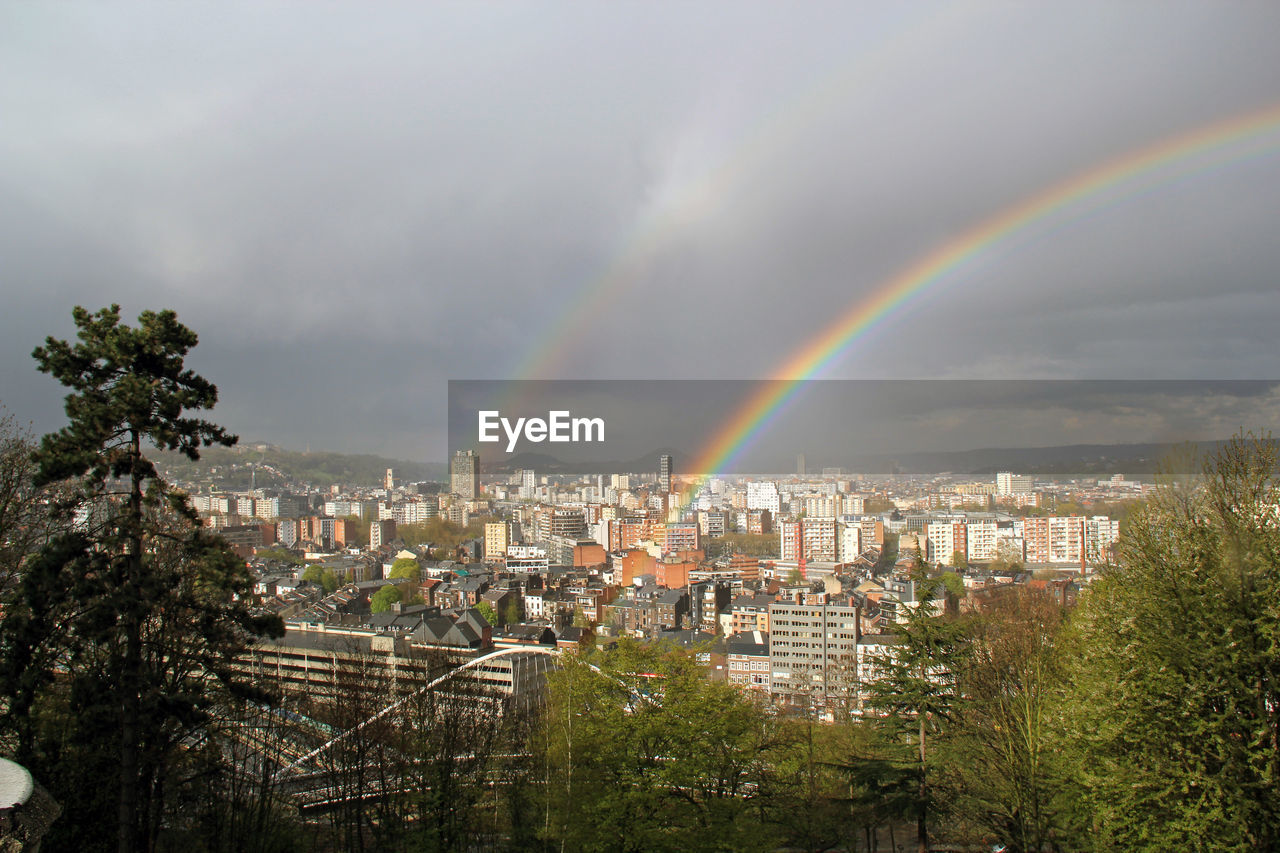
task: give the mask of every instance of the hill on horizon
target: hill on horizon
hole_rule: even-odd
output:
[[[157,463],[171,479],[190,480],[212,476],[213,469],[220,469],[218,478],[229,488],[247,488],[256,471],[257,486],[262,487],[293,481],[325,486],[337,483],[376,486],[383,483],[386,469],[392,467],[396,481],[404,482],[444,481],[449,473],[445,463],[427,463],[393,459],[371,454],[348,454],[325,451],[293,451],[263,442],[243,442],[230,448],[217,446],[201,449],[201,459],[194,462],[175,452],[157,454]]]

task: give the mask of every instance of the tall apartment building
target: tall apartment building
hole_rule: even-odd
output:
[[[863,550],[862,539],[862,527],[857,521],[850,522],[847,518],[841,520],[837,525],[837,562],[850,562],[859,556]]]
[[[838,550],[836,534],[836,522],[834,517],[816,518],[807,518],[801,519],[803,546],[803,558],[809,561],[836,562],[838,558]]]
[[[802,526],[800,521],[783,521],[777,525],[780,538],[780,559],[785,562],[792,562],[800,560],[804,557],[803,549]]]
[[[836,562],[838,558],[837,525],[835,518],[804,518],[795,521],[781,522],[778,526],[780,537],[780,559],[784,561],[797,561],[801,560],[825,562]]]
[[[997,531],[997,524],[994,520],[985,519],[981,520],[971,520],[966,523],[967,558],[969,561],[986,562],[996,559]]]
[[[508,547],[512,544],[513,534],[512,525],[510,521],[485,523],[484,534],[484,559],[489,560],[498,560],[506,558]]]
[[[540,509],[535,515],[535,520],[540,540],[545,540],[552,536],[556,536],[568,538],[577,538],[585,532],[585,519],[583,510],[579,508],[556,507]]]
[[[849,703],[857,696],[857,672],[858,608],[828,604],[802,604],[773,602],[769,608],[771,695],[775,700],[798,706],[830,710]]]
[[[476,499],[480,494],[479,477],[480,461],[476,452],[469,450],[461,450],[456,452],[450,461],[450,492],[466,499]]]
[[[814,517],[835,518],[844,514],[842,495],[836,493],[832,494],[809,495],[804,497],[804,512],[807,517]]]
[[[1095,563],[1105,559],[1107,551],[1119,538],[1119,523],[1104,516],[1089,518],[1081,516],[1051,517],[1030,517],[1020,520],[1020,530],[1024,543],[1027,563],[1060,563],[1074,565]],[[1019,532],[1015,524],[1015,535]]]
[[[968,551],[966,522],[959,520],[930,522],[926,527],[925,560],[929,562],[949,564],[957,551],[967,559]]]
[[[391,508],[391,514],[394,521],[398,524],[414,524],[423,523],[439,515],[439,504],[434,500],[416,500],[393,504]]]
[[[376,549],[396,538],[397,532],[396,521],[389,519],[387,520],[373,520],[370,524],[370,548]]]
[[[531,469],[522,469],[520,473],[520,486],[519,497],[523,500],[531,500],[535,498],[537,493],[537,481],[536,472]]]
[[[661,493],[666,494],[671,492],[673,472],[673,456],[670,454],[661,454],[659,458],[658,485],[658,489]]]
[[[724,536],[727,531],[727,516],[723,511],[714,511],[707,509],[700,509],[697,514],[699,527],[703,536],[710,538],[719,538]]]
[[[781,513],[781,500],[776,483],[768,481],[759,482],[753,481],[746,484],[746,506],[747,510],[760,509],[768,510],[775,519]]]
[[[697,524],[693,522],[669,522],[653,526],[653,535],[655,544],[659,546],[663,554],[692,551],[697,550],[699,545],[699,529]]]

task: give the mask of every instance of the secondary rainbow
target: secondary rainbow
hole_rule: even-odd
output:
[[[1239,143],[1280,127],[1280,104],[1210,124],[1137,150],[1064,180],[993,216],[932,251],[882,284],[870,297],[856,303],[805,347],[799,349],[728,419],[689,466],[690,471],[702,479],[724,469],[757,438],[807,380],[819,376],[868,330],[931,287],[983,254],[1046,218],[1152,173],[1198,155]],[[1263,150],[1269,152],[1276,149],[1278,140],[1268,140]],[[1199,166],[1197,172],[1221,164],[1217,161]],[[685,493],[691,497],[696,488]]]
[[[925,8],[892,21],[884,32],[871,37],[869,45],[795,99],[785,102],[743,136],[743,141],[729,148],[723,157],[704,171],[671,188],[667,203],[655,207],[621,238],[603,269],[567,296],[555,322],[533,339],[531,348],[520,357],[513,372],[516,380],[551,379],[575,349],[575,332],[605,318],[620,294],[633,289],[654,258],[686,229],[688,222],[704,219],[728,203],[735,188],[778,151],[784,150],[792,139],[846,102],[861,85],[872,80],[894,61],[911,62],[912,50],[929,31],[944,32],[954,18],[964,13],[964,7],[953,3],[939,12]]]

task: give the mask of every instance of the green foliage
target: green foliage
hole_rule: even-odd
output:
[[[751,792],[766,782],[763,760],[774,746],[771,719],[733,686],[708,681],[703,671],[681,650],[639,645],[625,639],[613,649],[586,657],[566,656],[564,669],[551,675],[551,696],[542,745],[550,784],[545,787],[547,818],[543,841],[570,849],[637,851],[690,850],[768,850],[777,845],[779,834],[761,822]]]
[[[521,621],[521,608],[519,598],[513,598],[507,605],[501,615],[503,623],[509,625],[516,624]]]
[[[215,404],[217,388],[185,367],[183,360],[198,338],[169,311],[141,313],[137,329],[121,324],[118,305],[93,313],[76,307],[77,343],[50,338],[32,353],[40,368],[66,386],[67,427],[44,437],[34,458],[33,487],[55,486],[63,491],[51,506],[64,521],[78,508],[91,520],[84,532],[61,531],[25,561],[0,625],[4,664],[0,685],[11,708],[35,719],[19,731],[20,750],[62,801],[78,803],[75,816],[56,823],[50,846],[102,850],[115,835],[119,850],[152,849],[163,822],[171,768],[184,740],[206,721],[214,705],[229,695],[222,687],[245,692],[229,663],[255,634],[281,634],[280,619],[254,616],[245,605],[252,582],[245,566],[220,539],[199,527],[184,496],[160,479],[148,453],[152,447],[197,459],[202,447],[236,442],[223,428],[187,414]],[[57,660],[60,682],[51,681],[50,660]],[[57,725],[45,726],[46,715],[59,718]]]
[[[340,582],[332,570],[317,564],[313,564],[305,569],[300,580],[312,582],[321,586],[326,595],[334,592],[340,587]]]
[[[932,617],[925,603],[908,610],[906,621],[896,627],[898,642],[892,652],[874,661],[880,675],[868,685],[867,709],[880,715],[875,721],[888,748],[883,760],[892,773],[883,783],[894,789],[902,788],[905,774],[914,776],[914,795],[911,805],[921,849],[927,844],[929,815],[940,806],[936,781],[940,755],[928,749],[931,741],[945,737],[955,717],[959,696],[957,681],[964,663],[965,639],[963,624],[948,617]],[[916,577],[919,601],[928,602],[941,581]]]
[[[778,558],[780,554],[780,540],[778,534],[725,533],[727,534],[715,542],[721,556],[728,556],[735,553],[756,557],[765,557]]]
[[[968,568],[968,561],[966,555],[961,550],[955,550],[951,556],[949,565],[954,568],[962,571]]]
[[[1047,595],[1025,587],[1010,590],[984,612],[970,615],[964,623],[966,654],[959,680],[961,698],[956,721],[943,748],[954,823],[973,823],[980,838],[993,836],[1014,850],[1043,850],[1064,829],[1055,800],[1065,784],[1057,758],[1059,743],[1050,725],[1050,709],[1063,680],[1057,644],[1064,618],[1063,609]]]
[[[445,517],[436,517],[423,523],[401,525],[397,527],[397,535],[410,547],[421,545],[433,545],[442,557],[451,557],[454,549],[463,542],[483,535],[486,518],[478,517],[470,519],[468,524],[464,526],[451,522]]]
[[[298,554],[282,547],[271,547],[273,548],[261,549],[255,553],[255,557],[259,559],[280,562],[295,566],[302,566],[306,561]]]
[[[957,572],[943,572],[940,577],[943,586],[948,594],[961,598],[967,594],[963,579]]]
[[[1207,461],[1200,483],[1165,485],[1134,520],[1120,554],[1120,565],[1091,586],[1072,622],[1066,683],[1072,685],[1062,711],[1073,775],[1081,781],[1074,801],[1082,848],[1145,850],[1266,850],[1280,845],[1280,799],[1275,795],[1280,774],[1280,609],[1280,529],[1276,521],[1275,446],[1270,440],[1240,435]]]
[[[392,604],[397,603],[402,601],[402,593],[399,587],[393,584],[388,584],[381,587],[370,599],[370,604],[371,612],[376,613],[380,613],[385,611],[390,608]]]
[[[491,626],[495,626],[499,625],[498,616],[491,604],[487,601],[480,601],[475,605],[475,609],[480,613]]]
[[[895,510],[896,506],[890,498],[884,497],[874,496],[866,499],[864,503],[864,513],[868,515],[876,515]]]
[[[394,561],[388,575],[388,579],[408,579],[417,580],[420,578],[421,568],[418,562],[415,558],[407,557],[402,557]]]

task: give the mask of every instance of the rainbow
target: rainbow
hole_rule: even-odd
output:
[[[701,482],[732,464],[767,428],[807,380],[819,376],[876,324],[976,259],[1051,216],[1095,198],[1109,189],[1136,183],[1135,193],[1147,187],[1138,179],[1203,153],[1231,146],[1280,126],[1280,103],[1261,110],[1235,116],[1159,142],[1124,155],[1058,183],[994,215],[927,254],[880,285],[871,296],[856,303],[805,346],[799,349],[727,419],[687,469],[701,479],[685,494],[692,498]],[[1273,151],[1278,143],[1272,139],[1262,150]],[[1201,165],[1196,172],[1220,164]]]
[[[733,147],[717,163],[677,185],[619,241],[603,269],[571,293],[551,326],[535,338],[530,349],[519,357],[511,376],[517,380],[551,378],[569,355],[575,342],[574,330],[584,328],[606,316],[614,306],[614,298],[635,284],[660,250],[684,233],[689,223],[705,218],[723,205],[735,186],[776,152],[784,149],[794,136],[827,115],[860,84],[874,79],[892,61],[903,56],[930,29],[944,33],[952,18],[964,11],[953,4],[940,13],[924,9],[891,22],[885,32],[871,34],[868,46],[797,98],[787,102],[743,135],[745,141]]]

